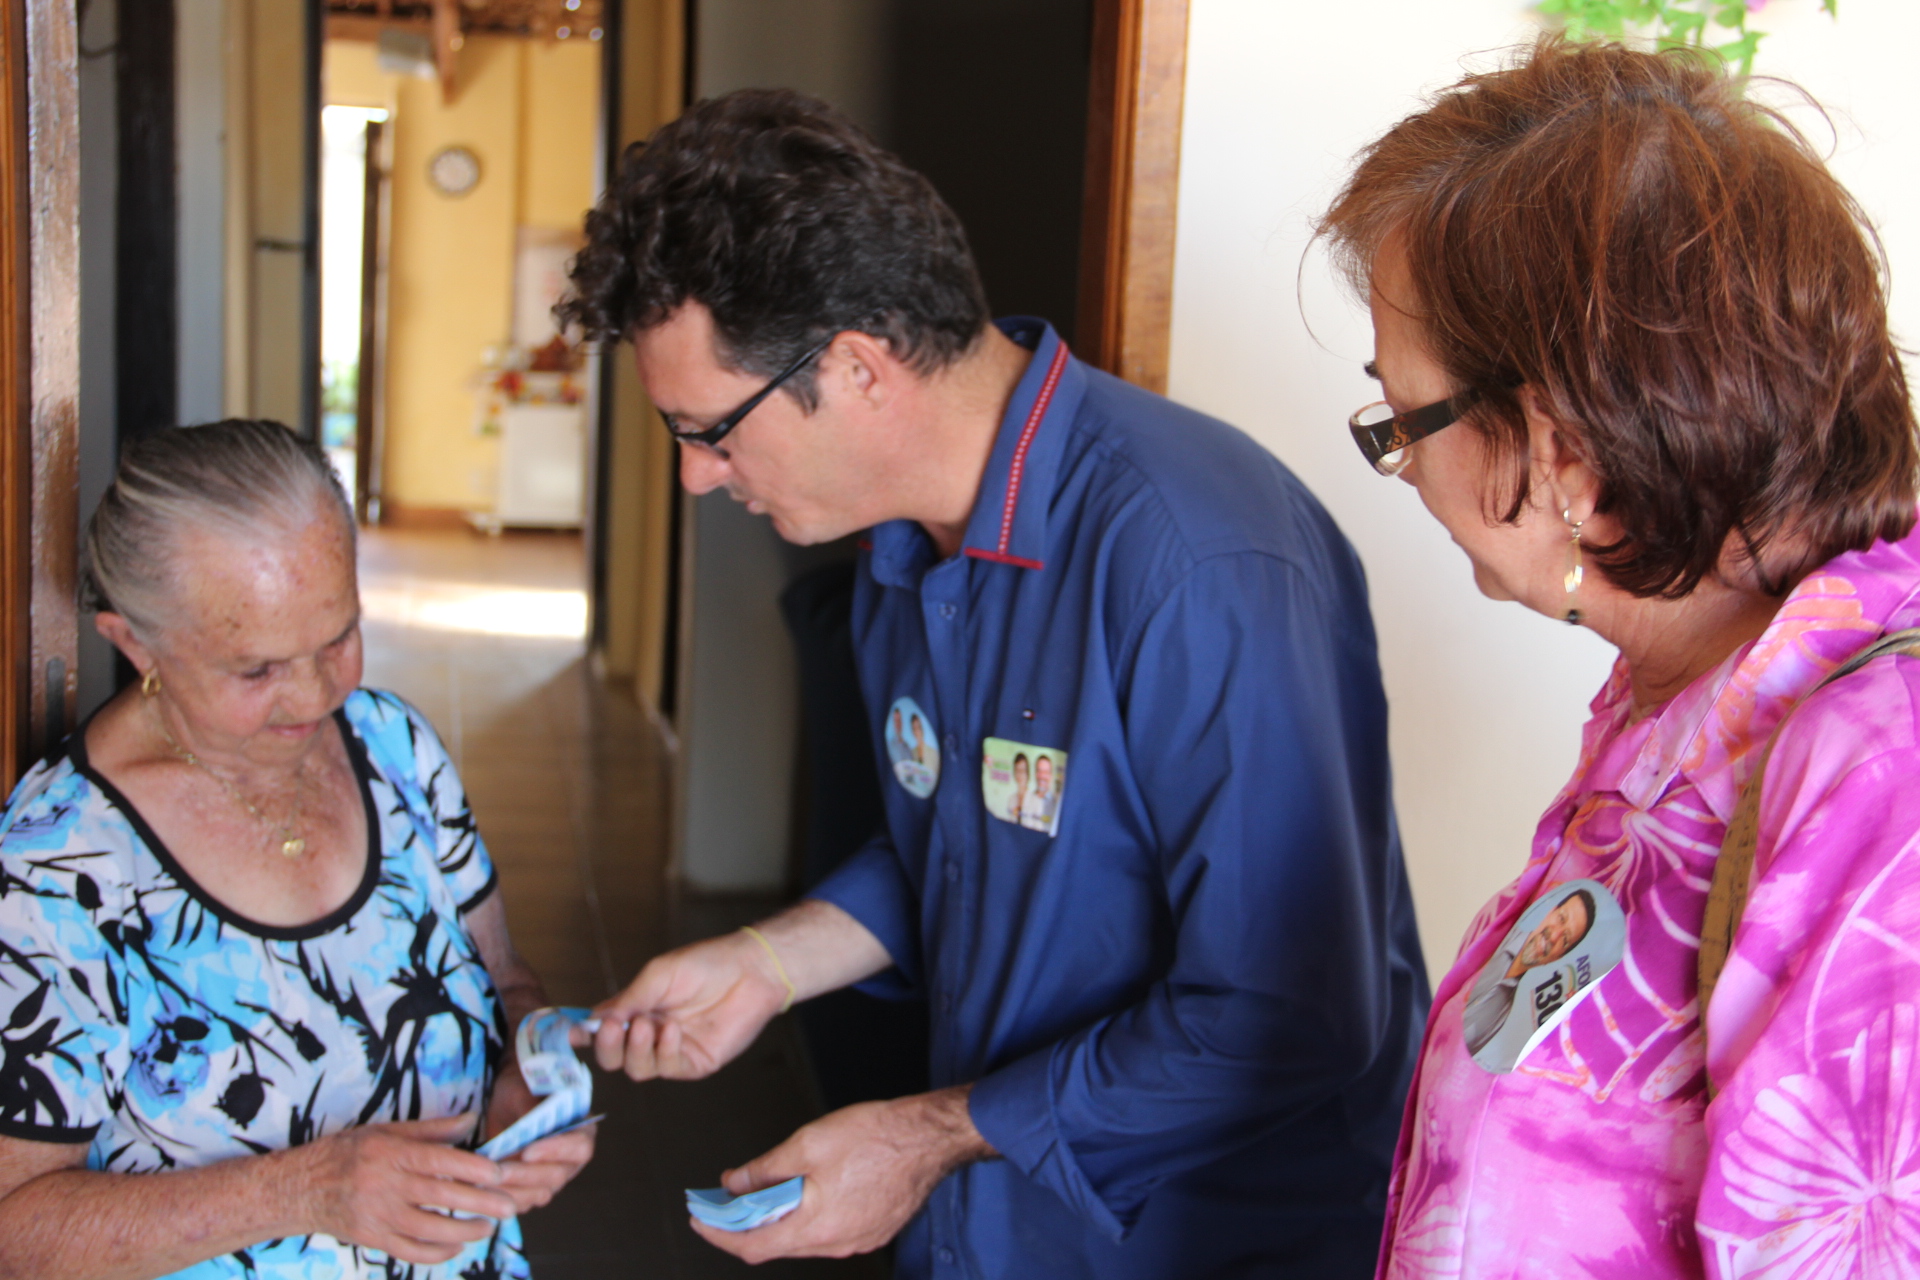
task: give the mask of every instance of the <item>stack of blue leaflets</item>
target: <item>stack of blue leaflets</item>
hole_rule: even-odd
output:
[[[686,1190],[688,1211],[700,1221],[721,1230],[736,1232],[750,1230],[780,1220],[799,1207],[802,1197],[804,1178],[796,1177],[787,1181],[736,1197],[729,1195],[724,1189]]]
[[[506,1159],[537,1140],[596,1122],[603,1117],[591,1114],[592,1077],[569,1043],[569,1030],[576,1024],[593,1031],[599,1025],[585,1008],[544,1008],[527,1015],[518,1028],[516,1046],[519,1065],[530,1090],[544,1100],[478,1149],[478,1153],[496,1161]]]

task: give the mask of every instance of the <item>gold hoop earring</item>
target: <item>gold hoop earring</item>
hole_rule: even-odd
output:
[[[1584,578],[1584,569],[1581,551],[1581,539],[1584,521],[1576,521],[1571,518],[1570,508],[1563,510],[1563,519],[1570,532],[1569,548],[1570,554],[1569,565],[1563,580],[1567,606],[1562,619],[1570,625],[1580,625],[1582,621],[1581,611],[1576,607],[1575,598]]]
[[[143,674],[140,687],[143,697],[150,698],[156,697],[161,690],[161,681],[156,668],[152,668]]]

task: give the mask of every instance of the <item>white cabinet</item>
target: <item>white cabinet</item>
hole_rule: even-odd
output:
[[[501,439],[496,506],[486,524],[495,529],[514,526],[579,527],[583,521],[586,466],[584,406],[577,404],[509,404],[502,408],[499,419]]]

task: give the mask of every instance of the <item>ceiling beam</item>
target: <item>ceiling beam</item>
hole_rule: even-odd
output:
[[[461,30],[461,17],[459,0],[433,0],[432,35],[435,58],[443,94],[443,103],[451,104],[455,94],[455,76],[458,52],[465,42]]]

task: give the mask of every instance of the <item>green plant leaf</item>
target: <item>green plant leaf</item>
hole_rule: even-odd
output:
[[[1717,54],[1741,75],[1750,74],[1760,40],[1766,33],[1749,30],[1747,0],[1538,0],[1534,8],[1542,14],[1557,18],[1568,37],[1577,40],[1619,40],[1635,35],[1650,39],[1661,50],[1689,49]],[[1822,9],[1837,19],[1838,0],[1820,0]]]
[[[1667,30],[1662,36],[1662,43],[1697,45],[1702,44],[1708,19],[1704,13],[1693,13],[1675,12],[1668,16]]]
[[[1740,76],[1749,76],[1751,72],[1758,44],[1766,32],[1747,32],[1738,39],[1717,46],[1716,50]]]

